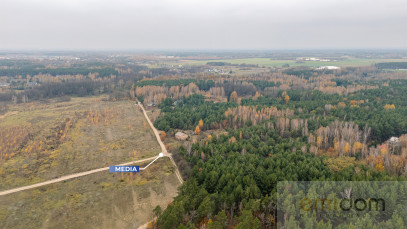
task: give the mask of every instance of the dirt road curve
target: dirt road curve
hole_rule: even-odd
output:
[[[152,123],[148,117],[146,112],[143,106],[139,101],[137,105],[141,108],[146,119],[153,131],[162,150],[163,156],[169,157],[175,168],[175,173],[181,184],[183,183],[183,180],[181,175],[175,162],[172,157],[172,154],[171,154],[167,151],[165,146],[163,142],[162,142],[159,134],[157,130]]]
[[[63,176],[62,177],[31,185],[21,187],[7,190],[3,191],[0,191],[0,196],[1,196],[14,193],[25,190],[36,188],[50,184],[51,184],[71,179],[79,177],[84,176],[98,172],[109,170],[109,167],[104,167],[102,168],[96,169],[88,171],[78,173],[69,175]],[[153,160],[158,156],[153,156],[155,157],[152,157],[135,161],[125,163],[118,165],[121,166],[132,165],[132,164],[144,162],[152,160]]]
[[[162,150],[163,156],[169,157],[175,168],[175,173],[177,177],[181,184],[183,183],[183,180],[181,176],[177,166],[175,162],[172,157],[172,154],[171,154],[167,151],[165,146],[163,142],[162,142],[159,134],[157,130],[152,123],[148,117],[146,112],[143,106],[139,101],[138,104],[134,104],[137,105],[141,108],[146,119],[153,131]],[[149,222],[146,223],[138,227],[138,229],[147,229],[148,227]]]

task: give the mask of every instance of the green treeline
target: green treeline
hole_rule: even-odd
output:
[[[26,77],[26,75],[32,75],[30,76],[41,74],[49,74],[53,76],[62,75],[87,75],[90,73],[96,73],[101,77],[107,77],[111,75],[118,75],[118,71],[113,68],[57,68],[53,69],[49,68],[23,68],[21,69],[0,69],[0,76],[8,76],[12,77],[20,75],[24,77]]]
[[[280,86],[281,84],[282,83],[277,83],[270,81],[258,80],[254,80],[256,81],[248,81],[258,88],[262,90],[263,90],[267,87],[271,87]]]
[[[163,80],[146,80],[140,81],[135,84],[136,86],[141,87],[149,85],[158,86],[167,86],[167,87],[183,85],[185,86],[191,83],[195,83],[199,88],[201,90],[208,91],[210,88],[215,86],[215,84],[213,80],[202,80],[188,78],[186,79]]]
[[[177,101],[176,106],[173,106],[173,100],[169,98],[165,99],[160,105],[161,111],[166,115],[158,117],[154,124],[157,128],[161,130],[168,131],[172,128],[175,129],[194,129],[197,125],[201,118],[204,122],[204,129],[210,129],[219,128],[219,123],[225,119],[225,115],[224,114],[228,107],[234,107],[238,105],[234,103],[217,103],[205,101],[203,95],[192,95],[187,98]]]
[[[13,92],[1,93],[0,96],[0,102],[10,102],[14,99],[16,103],[32,101],[33,100],[38,100],[54,98],[66,96],[78,96],[80,97],[96,95],[107,93],[111,93],[113,91],[111,85],[107,82],[101,82],[89,80],[75,80],[61,83],[45,83],[39,86],[34,87],[30,89],[27,89],[20,93]]]
[[[377,68],[382,69],[407,69],[407,62],[385,62],[383,63],[377,63],[376,66]]]

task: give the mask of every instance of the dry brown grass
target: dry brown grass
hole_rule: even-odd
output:
[[[158,144],[142,113],[129,101],[107,102],[97,98],[75,98],[68,102],[41,104],[43,103],[21,104],[11,107],[10,112],[19,112],[13,115],[8,115],[0,121],[0,141],[1,145],[0,164],[0,190],[26,185],[61,176],[102,167],[153,156],[161,151]]]
[[[176,195],[179,182],[173,172],[173,168],[168,158],[163,158],[158,160],[146,170],[135,174],[127,173],[110,173],[106,171],[59,183],[0,197],[0,228],[137,228],[153,218],[152,210],[159,204],[164,210]]]

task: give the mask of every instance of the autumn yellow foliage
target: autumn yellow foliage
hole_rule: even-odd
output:
[[[383,158],[382,156],[379,156],[376,158],[376,162],[375,169],[382,172],[385,169],[383,163]]]
[[[395,109],[395,105],[393,104],[389,105],[391,104],[386,104],[384,107],[385,110],[394,110]]]
[[[285,95],[284,99],[285,103],[288,103],[290,99],[291,98],[287,95]]]
[[[200,119],[198,125],[200,129],[203,129],[203,126],[204,124],[202,119]]]
[[[324,162],[332,172],[338,172],[348,167],[355,165],[355,158],[353,157],[335,157],[331,158],[328,158],[324,160]]]
[[[229,139],[229,143],[235,143],[236,142],[236,138],[233,136]]]
[[[350,150],[349,143],[346,142],[343,150],[346,155],[347,152],[348,154]]]
[[[339,108],[345,108],[346,106],[347,105],[343,102],[339,102],[338,105]]]
[[[353,153],[356,153],[361,151],[362,147],[362,143],[358,142],[355,142],[352,148]]]
[[[233,102],[238,102],[238,96],[236,91],[233,91],[230,96],[230,101]]]
[[[208,141],[211,141],[212,139],[212,135],[208,135],[207,137]]]

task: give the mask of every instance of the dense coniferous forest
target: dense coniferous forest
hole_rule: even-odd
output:
[[[160,104],[161,112],[165,113],[165,115],[158,118],[155,122],[155,126],[159,129],[166,131],[169,131],[171,128],[176,129],[181,129],[185,130],[190,129],[194,129],[198,124],[199,120],[203,119],[204,125],[204,129],[214,129],[219,128],[220,123],[225,119],[224,113],[228,107],[233,107],[238,105],[234,103],[216,103],[204,101],[204,97],[200,95],[192,95],[187,98],[184,97],[182,100],[177,101],[176,106],[173,107],[173,101],[169,98],[166,99]]]
[[[407,80],[392,80],[387,86],[371,89],[362,89],[346,95],[325,93],[315,90],[289,90],[281,91],[275,96],[260,96],[243,98],[238,102],[220,102],[216,103],[205,101],[203,96],[192,95],[177,101],[166,97],[160,105],[161,114],[154,123],[157,128],[166,131],[175,130],[195,130],[203,120],[203,130],[226,129],[228,134],[210,134],[200,140],[182,145],[173,152],[184,176],[189,179],[181,186],[179,195],[158,218],[157,223],[158,228],[192,228],[200,226],[211,228],[226,228],[232,224],[237,228],[274,228],[277,219],[276,210],[276,189],[278,181],[380,181],[405,180],[405,172],[395,173],[393,169],[395,164],[385,157],[399,157],[377,146],[394,136],[401,136],[407,132],[406,108]],[[353,220],[309,221],[299,218],[296,220],[285,221],[286,225],[298,226],[306,224],[323,227],[331,227],[332,223],[346,225],[370,225],[367,219]],[[389,216],[372,222],[382,226],[404,225],[403,216],[396,210],[401,206],[395,206]],[[333,131],[324,137],[325,131],[331,131],[339,127],[339,131],[352,132],[350,138],[343,132],[337,135]],[[340,86],[352,85],[351,81],[337,80]],[[253,83],[258,90],[262,90],[261,82]],[[384,157],[379,156],[372,160],[378,149]],[[396,160],[405,160],[404,155]],[[309,137],[314,135],[316,143]],[[332,133],[332,140],[323,140],[329,138]]]
[[[273,224],[276,200],[275,198],[277,182],[286,180],[293,181],[358,181],[362,180],[373,181],[392,180],[405,178],[390,177],[387,173],[375,171],[363,165],[352,165],[352,164],[337,172],[332,171],[325,162],[328,158],[305,154],[301,151],[302,147],[307,145],[303,138],[282,138],[277,131],[267,127],[267,122],[261,125],[251,126],[230,131],[228,136],[224,135],[214,137],[205,144],[194,143],[189,151],[182,146],[178,151],[193,167],[188,180],[181,188],[179,194],[172,203],[159,218],[157,222],[161,228],[173,228],[183,224],[180,228],[193,228],[193,225],[208,224],[208,228],[222,228],[229,223],[235,224],[237,228],[242,228],[246,225],[251,225],[250,228],[269,228]],[[355,174],[355,169],[360,172]]]

